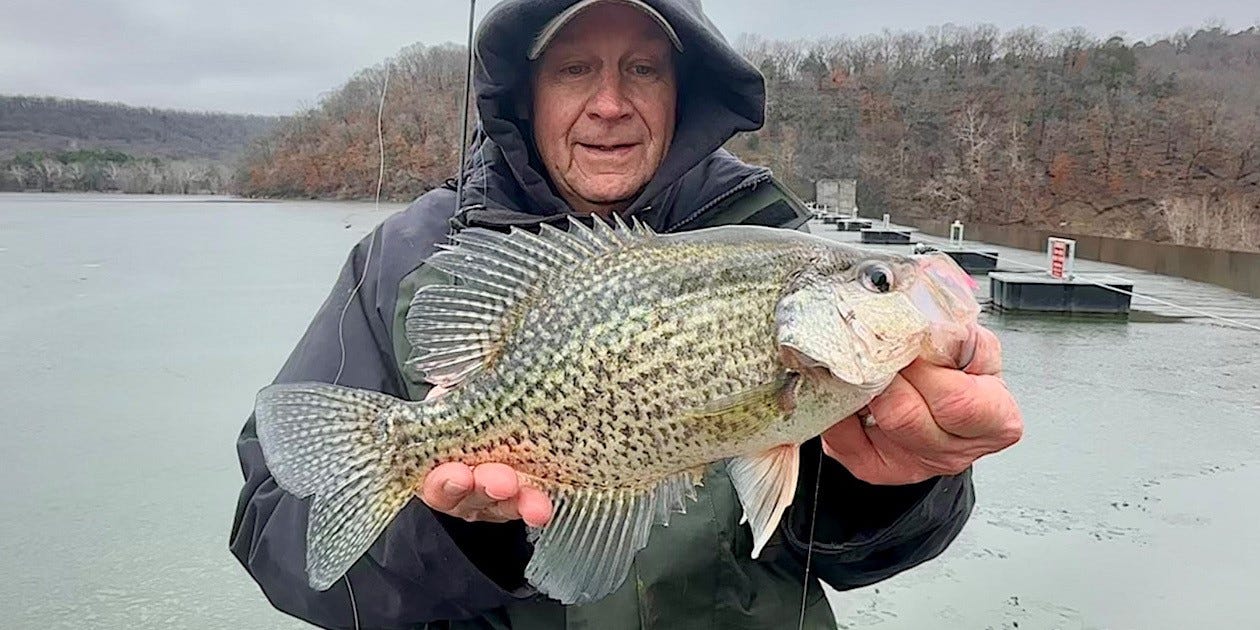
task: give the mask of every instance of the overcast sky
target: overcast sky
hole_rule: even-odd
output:
[[[97,99],[139,105],[248,113],[283,114],[314,105],[322,93],[336,87],[357,70],[381,61],[411,43],[463,42],[467,21],[467,4],[458,0],[227,0],[195,2],[184,0],[0,0],[0,94],[34,94]],[[921,29],[930,25],[991,23],[1003,29],[1036,24],[1052,31],[1080,25],[1100,37],[1119,33],[1142,40],[1215,21],[1236,30],[1260,23],[1260,3],[1255,0],[962,0],[956,1],[708,0],[704,3],[712,19],[732,41],[742,31],[789,39]],[[477,13],[484,14],[496,1],[480,0]]]

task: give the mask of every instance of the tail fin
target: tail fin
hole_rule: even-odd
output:
[[[397,445],[390,435],[392,426],[387,413],[402,400],[380,393],[319,383],[270,385],[258,394],[255,411],[257,434],[269,469],[281,488],[299,497],[314,496],[310,509],[307,533],[307,570],[310,587],[326,591],[368,548],[413,495],[412,483],[393,464]]]

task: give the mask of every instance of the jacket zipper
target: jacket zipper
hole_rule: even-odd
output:
[[[756,186],[772,178],[772,172],[763,172],[747,178],[736,186],[715,198],[679,222],[670,227],[667,231],[673,232],[696,220],[714,207],[742,191]]]

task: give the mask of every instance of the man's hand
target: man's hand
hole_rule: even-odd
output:
[[[937,476],[961,473],[981,457],[1009,447],[1022,437],[1023,421],[1017,405],[1001,378],[1001,344],[992,332],[977,326],[974,357],[964,370],[934,365],[920,359],[903,370],[886,390],[867,406],[874,426],[866,426],[858,417],[848,417],[822,434],[824,452],[845,466],[856,477],[871,484],[900,485],[916,483]]]
[[[549,497],[538,489],[520,485],[516,472],[508,465],[492,463],[479,465],[474,468],[458,463],[447,463],[438,466],[427,475],[417,494],[430,508],[469,521],[504,522],[521,519],[528,525],[538,527],[546,524],[552,516],[552,507]]]
[[[521,519],[530,526],[541,527],[551,520],[553,507],[549,497],[541,491],[527,486],[521,486],[516,472],[508,465],[492,463],[478,465],[475,469],[461,463],[445,463],[434,468],[416,490],[417,496],[432,509],[469,521],[504,522]],[[430,400],[446,394],[449,390],[435,385],[424,398]]]

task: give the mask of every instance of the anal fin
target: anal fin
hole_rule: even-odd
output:
[[[704,469],[696,469],[668,477],[655,486],[643,491],[623,490],[604,491],[582,490],[553,493],[553,517],[547,526],[530,530],[535,552],[525,569],[525,578],[541,592],[567,605],[588,603],[604,598],[620,587],[628,575],[636,553],[645,547],[653,524],[667,525],[672,512],[685,512],[686,499],[695,500],[695,486],[700,484]]]
[[[783,513],[793,500],[797,484],[799,469],[799,446],[792,444],[773,448],[757,455],[733,458],[727,467],[744,510],[744,517],[750,524],[754,539],[753,558],[757,558],[777,526]]]

